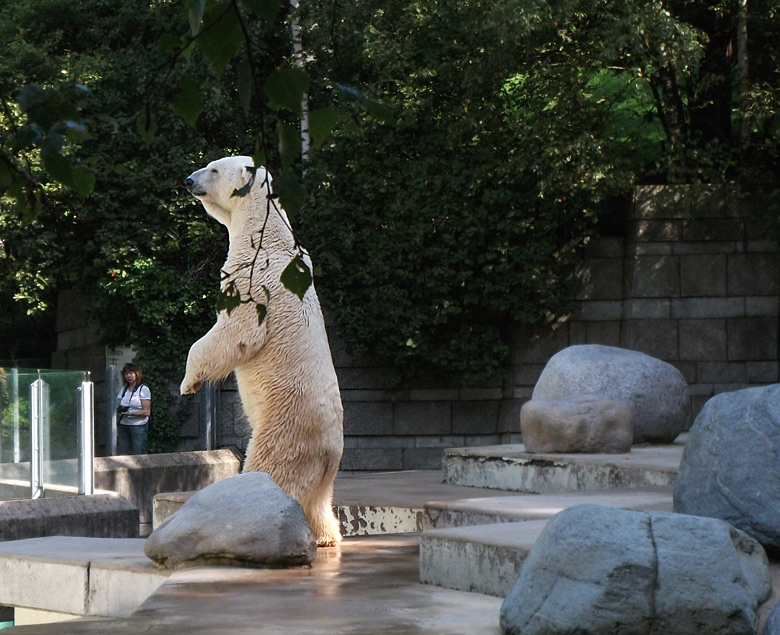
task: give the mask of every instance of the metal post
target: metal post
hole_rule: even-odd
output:
[[[79,447],[79,494],[93,495],[94,490],[94,384],[89,380],[89,373],[86,373],[87,380],[83,381],[81,386],[78,390],[79,394],[79,430],[80,434]]]
[[[44,493],[43,480],[43,435],[45,424],[44,420],[48,417],[49,387],[40,377],[32,383],[30,388],[31,398],[31,419],[30,423],[31,443],[31,498],[36,499],[42,497]]]
[[[12,368],[10,374],[11,384],[10,395],[12,406],[13,432],[13,463],[18,463],[21,461],[20,442],[20,422],[19,399],[19,388],[18,369]]]
[[[107,423],[108,437],[107,449],[110,457],[116,455],[117,451],[117,429],[116,406],[116,397],[118,393],[117,370],[117,365],[108,365],[106,377],[106,403],[108,407],[108,421]]]
[[[204,435],[205,437],[204,442],[205,450],[214,450],[216,446],[216,386],[210,382],[206,382],[203,388]]]

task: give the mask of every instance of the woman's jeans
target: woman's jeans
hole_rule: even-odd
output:
[[[126,425],[121,423],[117,425],[117,455],[142,454],[146,453],[148,424],[138,425]]]

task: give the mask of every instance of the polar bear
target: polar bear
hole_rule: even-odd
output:
[[[197,392],[203,381],[219,381],[234,371],[242,404],[252,430],[243,471],[266,471],[280,487],[300,502],[319,546],[333,546],[340,541],[339,524],[332,511],[333,487],[343,449],[343,410],[321,309],[313,284],[301,299],[280,282],[282,272],[299,252],[286,214],[271,193],[271,177],[263,167],[254,168],[252,157],[221,158],[190,174],[184,185],[203,205],[208,214],[227,227],[229,238],[228,256],[222,270],[221,290],[231,296],[238,290],[242,302],[230,311],[221,310],[213,327],[190,348],[180,394]],[[265,305],[267,312],[261,322],[257,303]],[[302,255],[311,272],[308,254]]]

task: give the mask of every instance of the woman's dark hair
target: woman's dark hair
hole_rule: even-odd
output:
[[[127,388],[128,384],[125,375],[126,372],[131,371],[136,373],[136,386],[141,386],[143,378],[143,373],[141,369],[138,365],[131,363],[126,363],[123,367],[121,372],[123,385]]]

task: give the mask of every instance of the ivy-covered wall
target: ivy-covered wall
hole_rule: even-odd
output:
[[[619,346],[643,352],[675,365],[684,375],[690,387],[691,421],[711,395],[748,386],[778,382],[778,334],[780,287],[778,246],[754,231],[745,202],[701,188],[663,188],[651,186],[637,189],[630,215],[617,221],[612,233],[586,244],[576,271],[578,312],[543,328],[517,327],[513,333],[513,356],[505,376],[475,388],[466,389],[450,386],[433,375],[401,390],[387,390],[384,370],[367,360],[354,359],[344,352],[337,333],[330,329],[331,344],[340,381],[345,412],[345,447],[342,470],[436,469],[441,465],[442,448],[518,442],[520,438],[519,408],[530,398],[535,382],[550,357],[567,346],[586,343]],[[233,382],[228,382],[221,393],[220,441],[245,447],[248,431],[242,418]]]
[[[335,327],[328,329],[345,409],[345,447],[342,470],[438,469],[443,448],[520,442],[519,408],[530,398],[536,380],[551,356],[569,345],[603,344],[641,351],[675,365],[689,382],[691,422],[708,398],[723,391],[779,382],[780,260],[776,243],[764,239],[749,220],[748,202],[702,188],[649,186],[637,189],[629,215],[616,221],[610,233],[584,245],[575,273],[579,285],[575,297],[578,309],[573,315],[542,327],[517,326],[512,333],[512,357],[503,376],[474,388],[453,387],[437,376],[428,376],[401,389],[389,389],[387,370],[367,359],[354,358],[345,351]],[[250,434],[232,378],[217,390],[214,401],[217,447],[234,446],[244,450]],[[58,358],[70,367],[92,357],[99,348],[92,330],[83,328],[83,322],[61,314]],[[207,416],[201,399],[197,399],[191,416],[181,428],[180,449],[197,449],[204,445]]]

